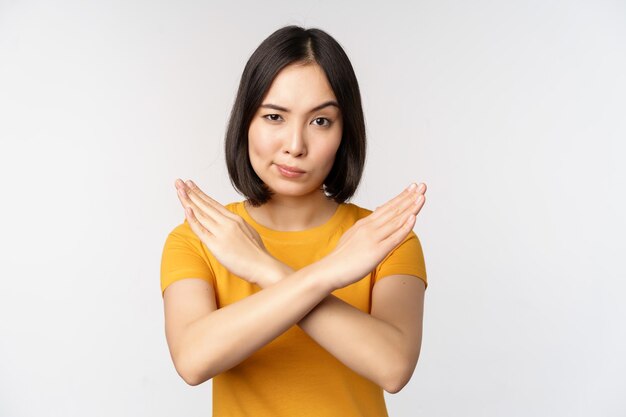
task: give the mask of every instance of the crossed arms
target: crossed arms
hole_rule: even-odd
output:
[[[415,216],[424,203],[423,191],[408,190],[359,221],[343,235],[335,250],[319,261],[295,271],[265,253],[259,240],[241,220],[195,188],[186,192],[190,195],[180,199],[185,208],[193,208],[193,216],[187,211],[187,218],[193,230],[228,269],[260,286],[261,291],[220,309],[216,308],[214,290],[208,282],[200,279],[184,279],[172,283],[164,293],[166,335],[172,358],[178,373],[189,385],[197,385],[235,366],[296,324],[331,354],[352,370],[392,393],[398,392],[409,381],[418,360],[421,344],[424,293],[425,285],[421,279],[408,275],[392,275],[378,281],[373,290],[371,316],[330,294],[335,290],[357,281],[404,239],[414,224]],[[247,255],[248,265],[228,259],[228,251],[223,248],[226,242],[236,243],[240,256],[242,251]],[[196,214],[209,213],[204,220]],[[228,230],[228,234],[219,235],[219,230]],[[406,213],[411,213],[408,222],[404,220]]]

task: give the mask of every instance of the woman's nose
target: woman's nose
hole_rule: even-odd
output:
[[[306,154],[306,146],[303,129],[298,126],[292,129],[287,136],[283,147],[285,153],[288,153],[294,157],[300,156]]]

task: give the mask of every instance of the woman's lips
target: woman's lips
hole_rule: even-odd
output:
[[[279,172],[284,176],[289,178],[293,178],[297,177],[302,176],[305,172],[297,168],[283,165],[280,165],[276,164],[277,167]]]

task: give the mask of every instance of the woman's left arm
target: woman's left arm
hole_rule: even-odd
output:
[[[359,309],[331,294],[323,300],[301,320],[298,324],[309,336],[345,365],[360,375],[380,375],[379,380],[388,382],[383,387],[388,393],[397,393],[408,383],[415,369],[421,349],[425,284],[421,279],[410,275],[390,275],[377,282],[373,287],[371,315]],[[276,269],[273,282],[287,277],[294,270],[281,263]],[[260,285],[273,285],[266,282]]]

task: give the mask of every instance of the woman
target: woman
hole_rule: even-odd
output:
[[[321,30],[289,26],[272,33],[253,53],[244,70],[226,135],[226,160],[232,184],[247,200],[222,206],[190,182],[175,181],[179,199],[185,210],[185,220],[168,235],[163,252],[161,274],[167,343],[177,372],[191,386],[213,379],[213,416],[387,416],[382,389],[395,394],[409,381],[419,357],[426,274],[420,242],[412,230],[417,215],[424,203],[425,184],[413,184],[373,212],[347,202],[358,186],[365,161],[365,127],[357,80],[347,57],[337,41]]]

